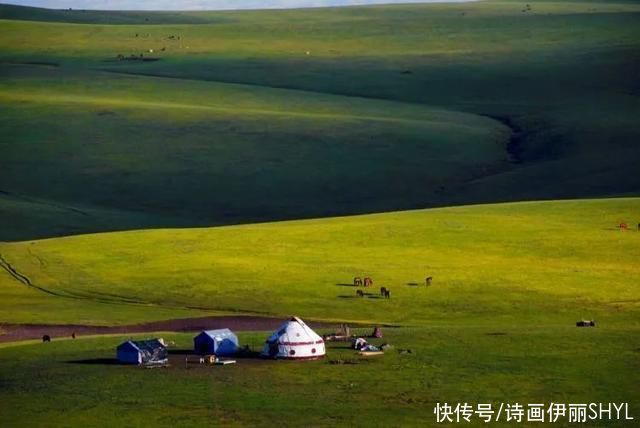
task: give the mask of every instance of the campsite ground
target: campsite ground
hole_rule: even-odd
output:
[[[384,340],[396,347],[381,357],[358,358],[342,343],[329,343],[327,360],[296,362],[239,359],[236,365],[220,367],[203,367],[193,363],[185,370],[182,353],[173,354],[171,368],[146,369],[113,364],[115,346],[128,336],[89,339],[17,346],[0,349],[0,393],[3,421],[11,421],[10,426],[120,426],[124,420],[135,426],[209,426],[212,420],[227,426],[272,426],[276,420],[279,426],[421,426],[434,424],[434,403],[548,403],[630,402],[633,414],[637,418],[638,345],[628,339],[640,332],[638,328],[614,328],[578,329],[570,325],[523,326],[498,324],[493,326],[462,325],[453,323],[448,326],[384,329]],[[260,350],[267,333],[244,333],[239,335],[242,342]],[[165,339],[176,341],[177,348],[190,348],[193,335],[161,333]],[[628,422],[605,421],[606,426],[628,426]],[[401,348],[411,348],[412,354],[399,354]],[[475,416],[473,425],[485,424]]]
[[[389,325],[384,339],[396,347],[382,357],[362,362],[341,344],[330,344],[327,360],[304,363],[247,360],[230,367],[146,370],[110,364],[116,345],[130,334],[43,343],[13,342],[0,344],[0,424],[12,426],[146,425],[209,426],[212,419],[224,425],[411,426],[432,424],[434,402],[505,403],[629,402],[636,420],[639,414],[640,265],[640,210],[638,68],[640,61],[640,6],[634,2],[561,1],[483,1],[471,3],[283,11],[211,13],[121,13],[34,10],[0,5],[0,323],[116,326],[218,315],[285,316],[295,314],[309,320]],[[376,285],[358,299],[353,276],[372,276]],[[242,332],[241,341],[259,349],[267,332]],[[189,347],[192,334],[164,332],[180,349]],[[595,318],[597,328],[576,329],[576,320]],[[379,298],[379,286],[391,288],[391,299]],[[632,226],[627,232],[616,228],[624,220]],[[449,205],[463,206],[421,210],[402,210]],[[430,288],[423,285],[426,275],[435,278]],[[545,202],[494,203],[537,199]],[[130,58],[141,53],[152,62]]]

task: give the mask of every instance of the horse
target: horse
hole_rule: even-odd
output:
[[[623,222],[619,224],[620,231],[621,230],[627,230],[628,228],[628,224]]]
[[[373,280],[369,277],[365,277],[364,280],[364,285],[365,287],[372,286],[373,284]]]
[[[51,340],[50,336],[48,335],[43,335],[42,339],[43,343],[50,342]]]
[[[357,290],[356,293],[358,297],[364,297],[364,292],[361,290]]]
[[[353,280],[354,286],[362,286],[363,284],[362,279],[359,277],[355,277]]]
[[[390,291],[388,288],[386,291],[385,289],[384,297],[388,299],[390,298]]]
[[[381,297],[382,296],[384,297],[387,290],[387,288],[386,287],[381,287],[380,290]]]
[[[434,278],[430,276],[426,278],[426,286],[430,286],[432,283],[432,279]]]

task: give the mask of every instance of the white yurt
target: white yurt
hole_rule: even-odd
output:
[[[287,321],[267,339],[262,354],[263,357],[290,359],[315,359],[324,357],[326,353],[324,340],[310,328],[299,318],[294,316]]]

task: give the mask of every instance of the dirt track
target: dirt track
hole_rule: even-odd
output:
[[[286,317],[226,316],[214,316],[199,318],[176,319],[124,326],[104,327],[97,326],[77,325],[7,324],[0,323],[0,343],[42,338],[43,335],[49,335],[52,339],[64,337],[69,339],[74,332],[78,336],[86,335],[139,333],[159,331],[190,332],[208,329],[227,328],[237,331],[260,331],[273,330],[285,321]],[[328,327],[331,324],[308,322],[312,328]]]

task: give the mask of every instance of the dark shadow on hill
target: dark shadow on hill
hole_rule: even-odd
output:
[[[523,160],[524,144],[529,136],[529,133],[516,123],[513,117],[505,115],[485,114],[481,115],[495,120],[510,128],[511,134],[506,148],[510,161],[515,164],[521,164]]]
[[[226,23],[232,21],[230,17],[214,16],[192,12],[174,11],[115,11],[72,9],[52,9],[4,4],[0,4],[0,19],[80,24],[136,25],[144,26],[162,24],[207,24]]]

